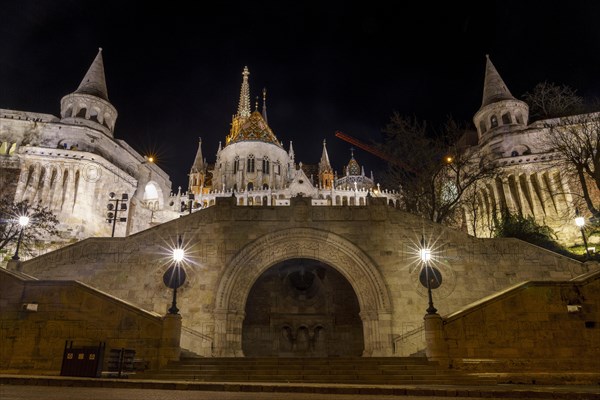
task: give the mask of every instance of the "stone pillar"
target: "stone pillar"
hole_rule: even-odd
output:
[[[424,317],[424,321],[426,345],[426,355],[428,360],[433,361],[437,361],[441,366],[448,367],[449,363],[448,347],[445,341],[443,329],[443,320],[439,314],[435,313],[436,314],[426,314]]]
[[[10,259],[7,263],[6,265],[6,269],[12,271],[19,271],[20,273],[22,266],[22,264],[20,260],[14,260]]]
[[[386,312],[380,313],[376,311],[361,311],[360,316],[362,320],[363,327],[364,349],[362,357],[376,357],[391,356],[392,354],[391,337],[391,313]]]
[[[180,345],[182,321],[181,315],[177,314],[167,314],[163,319],[163,324],[162,335],[160,343],[158,362],[158,368],[160,369],[167,365],[168,361],[175,361],[179,360],[181,351]]]
[[[215,326],[213,355],[217,357],[243,357],[244,355],[242,349],[242,326],[245,315],[245,312],[234,312],[226,310],[215,310],[214,314],[215,318]]]

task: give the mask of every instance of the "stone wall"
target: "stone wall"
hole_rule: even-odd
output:
[[[464,368],[484,367],[499,370],[521,370],[529,368],[540,370],[570,369],[600,371],[600,272],[594,272],[577,280],[558,282],[525,282],[446,317],[442,326],[448,354],[455,367]]]
[[[480,239],[400,211],[374,199],[366,206],[312,206],[309,198],[293,198],[290,206],[261,207],[234,206],[232,198],[219,198],[216,205],[124,238],[91,238],[23,263],[24,272],[43,279],[76,279],[142,308],[164,314],[170,305],[171,291],[164,286],[162,276],[172,261],[171,255],[178,236],[182,236],[186,254],[184,265],[189,279],[178,291],[178,303],[185,328],[203,338],[201,348],[191,350],[203,355],[242,356],[241,335],[247,298],[254,282],[269,268],[279,262],[296,258],[319,260],[337,270],[350,284],[358,299],[365,343],[364,356],[407,354],[395,338],[422,326],[427,302],[426,290],[419,284],[418,246],[422,234],[433,249],[433,263],[443,274],[443,286],[433,291],[434,302],[442,315],[455,312],[480,299],[527,280],[568,280],[590,270],[589,266],[515,239]],[[423,340],[421,347],[407,350],[411,354],[426,347]],[[195,339],[183,337],[185,343],[195,343]],[[207,344],[204,338],[212,338],[213,343]]]
[[[35,280],[25,275],[0,269],[0,371],[6,373],[36,373],[58,375],[61,369],[63,353],[66,341],[73,341],[74,346],[96,346],[100,342],[106,342],[106,355],[111,348],[127,348],[136,350],[136,357],[144,361],[151,368],[158,368],[171,359],[179,359],[180,317],[176,316],[163,317],[140,309],[81,283],[73,281],[50,281]]]

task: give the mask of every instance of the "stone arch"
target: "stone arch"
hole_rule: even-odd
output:
[[[247,244],[231,259],[220,279],[215,302],[215,356],[243,356],[241,335],[247,298],[253,285],[262,273],[277,263],[293,258],[309,258],[324,262],[339,272],[348,280],[358,299],[364,334],[364,347],[363,356],[388,356],[392,355],[391,332],[391,320],[392,304],[388,288],[376,265],[363,251],[350,241],[332,232],[310,228],[292,228],[269,233]]]

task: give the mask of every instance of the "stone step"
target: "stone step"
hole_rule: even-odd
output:
[[[404,384],[462,384],[467,385],[496,384],[495,380],[490,378],[485,379],[440,367],[438,363],[420,357],[338,358],[204,358],[184,357],[179,361],[170,363],[160,371],[147,371],[136,376],[135,378],[165,380],[213,382],[244,382],[343,383]]]

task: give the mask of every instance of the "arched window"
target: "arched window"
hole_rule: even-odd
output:
[[[233,167],[233,172],[235,175],[239,169],[239,158],[237,155],[234,160]]]
[[[481,121],[480,124],[480,128],[481,134],[484,134],[486,131],[486,126],[484,121]]]
[[[277,161],[274,166],[274,172],[276,175],[280,175],[281,171],[281,166],[279,162],[280,161]]]
[[[519,153],[515,150],[514,149],[511,153],[511,157],[515,157],[519,155]]]
[[[269,189],[269,185],[266,183],[264,183],[262,187],[263,190],[267,190]]]
[[[496,116],[494,115],[493,114],[490,118],[491,128],[494,128],[498,126],[498,121]]]
[[[523,120],[521,114],[519,113],[517,113],[515,117],[516,117],[516,119],[517,123],[522,124],[523,124]]]
[[[90,115],[89,119],[95,122],[98,122],[99,124],[98,111],[98,110],[94,108],[93,107],[90,111]]]
[[[268,156],[266,156],[263,158],[262,167],[263,174],[269,174],[270,166],[270,164]]]
[[[247,186],[247,190],[250,191],[254,189],[254,187],[253,182],[248,182]]]
[[[70,104],[67,109],[65,113],[64,118],[68,118],[72,116],[73,108],[72,104]]]
[[[506,113],[502,115],[502,123],[506,125],[511,123],[512,122],[511,117],[509,113]]]
[[[81,108],[78,112],[76,116],[78,118],[85,118],[87,110],[86,108]]]
[[[247,164],[247,171],[248,173],[252,173],[255,172],[255,158],[253,154],[249,154],[251,155],[248,155]]]

